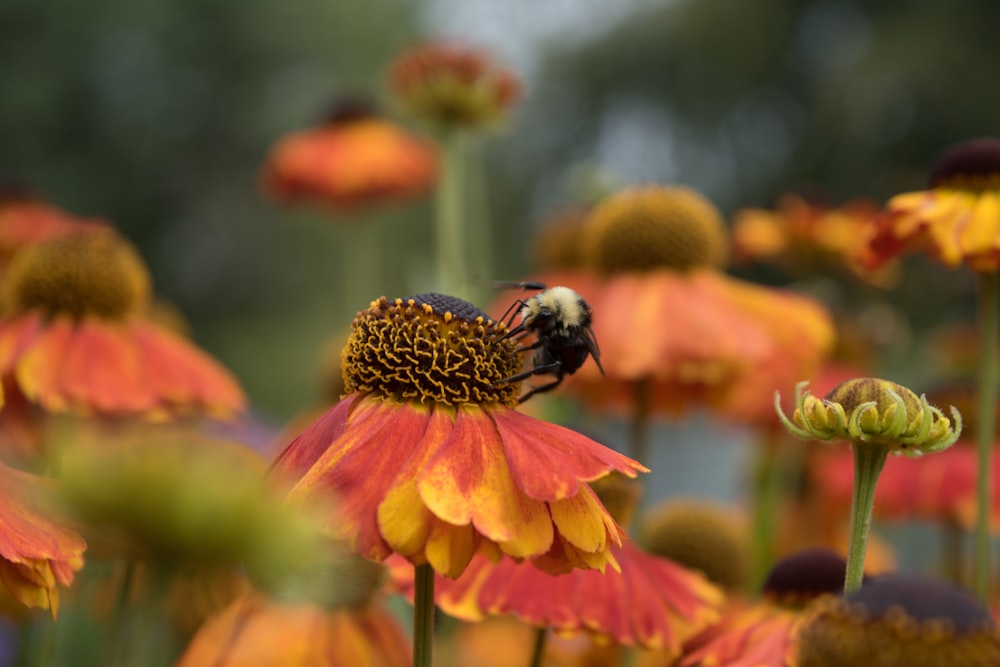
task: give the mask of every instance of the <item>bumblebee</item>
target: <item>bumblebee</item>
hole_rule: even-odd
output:
[[[535,282],[514,282],[510,283],[493,283],[497,287],[512,287],[542,291],[525,299],[517,299],[502,317],[509,329],[503,338],[515,337],[517,341],[534,334],[535,340],[529,344],[520,346],[518,352],[533,351],[532,367],[528,370],[505,379],[501,382],[517,382],[535,375],[555,375],[554,381],[533,388],[519,398],[522,403],[534,395],[550,391],[560,385],[566,375],[572,375],[584,364],[588,357],[592,357],[603,375],[598,345],[591,327],[592,315],[590,307],[578,293],[568,287],[558,286],[547,288],[544,284]],[[516,326],[512,326],[519,313],[520,321]]]

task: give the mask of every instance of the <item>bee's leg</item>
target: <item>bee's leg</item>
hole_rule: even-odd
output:
[[[558,373],[561,379],[561,371],[562,361],[555,361],[539,366],[535,366],[530,369],[513,376],[501,380],[496,384],[505,384],[507,383],[521,381],[535,375],[549,374],[553,372]]]
[[[555,380],[547,384],[536,387],[533,388],[519,398],[518,402],[519,404],[524,402],[535,395],[553,390],[561,384],[563,380],[563,374],[560,372]]]
[[[516,350],[517,353],[521,353],[538,349],[538,348],[542,347],[544,342],[541,340],[537,340],[532,343],[528,345],[523,346],[519,346]],[[524,337],[519,337],[518,340],[519,340]]]

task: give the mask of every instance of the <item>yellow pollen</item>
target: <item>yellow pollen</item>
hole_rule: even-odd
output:
[[[721,266],[726,261],[727,241],[724,223],[718,209],[702,195],[687,187],[644,186],[625,190],[609,197],[595,207],[588,218],[581,233],[580,250],[584,263],[605,274],[632,271],[646,271],[665,268],[684,272],[706,266]]]
[[[429,401],[451,405],[472,404],[503,404],[514,408],[520,393],[520,383],[503,382],[520,371],[521,360],[512,339],[500,340],[507,330],[503,323],[494,321],[476,307],[457,298],[438,294],[423,294],[406,299],[387,300],[384,296],[372,303],[369,309],[358,314],[351,326],[351,333],[342,354],[342,365],[346,392],[372,392],[394,401]]]
[[[148,305],[151,288],[148,270],[135,248],[110,228],[74,234],[29,245],[16,254],[8,268],[0,292],[0,301],[4,314],[9,315],[38,310],[48,317],[67,315],[78,319],[88,315],[109,319],[124,319]]]

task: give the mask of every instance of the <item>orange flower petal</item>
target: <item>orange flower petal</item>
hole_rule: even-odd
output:
[[[408,458],[398,474],[392,487],[378,508],[378,527],[385,540],[395,552],[407,557],[417,556],[421,552],[428,539],[435,518],[419,495],[417,479],[431,457],[449,437],[454,423],[450,410],[432,410],[425,431],[412,456]]]
[[[643,553],[637,547],[627,546],[618,552],[622,567],[621,573],[611,572],[604,574],[591,570],[574,570],[565,575],[551,576],[529,563],[506,558],[493,563],[482,553],[477,554],[458,580],[437,579],[436,602],[447,614],[468,620],[478,620],[487,615],[511,614],[527,623],[561,632],[586,631],[598,637],[629,645],[667,649],[677,656],[683,642],[718,621],[723,595],[702,576],[663,559]],[[410,597],[413,592],[413,572],[400,568],[392,570],[402,592]]]
[[[649,472],[641,464],[566,428],[529,417],[516,411],[495,411],[493,417],[501,436],[510,473],[518,487],[531,499],[550,501],[567,498],[578,493],[582,482],[590,482],[615,470],[633,479],[638,471]]]
[[[579,550],[589,553],[596,553],[606,549],[610,540],[621,545],[622,531],[603,507],[593,490],[588,487],[583,487],[578,495],[549,503],[552,519],[564,539]]]
[[[430,415],[430,409],[419,405],[397,405],[369,400],[370,410],[355,409],[351,415],[350,424],[289,492],[288,500],[308,502],[312,499],[337,500],[339,510],[331,519],[330,529],[343,535],[357,552],[366,558],[383,560],[391,551],[378,530],[377,507],[389,492],[401,469],[420,442],[412,434],[423,433]]]
[[[72,583],[75,572],[83,566],[83,554],[87,544],[78,534],[47,517],[35,507],[39,494],[46,492],[47,480],[8,467],[0,463],[0,578],[16,598],[26,605],[50,608],[54,618],[58,609],[58,585],[68,586]]]
[[[503,550],[517,556],[536,555],[547,551],[553,540],[552,522],[544,503],[530,498],[519,489],[511,476],[504,450],[504,444],[496,424],[484,410],[473,406],[463,406],[458,409],[450,438],[430,459],[419,476],[418,487],[421,497],[431,512],[443,520],[456,525],[471,524],[488,539],[498,542]]]
[[[73,334],[73,323],[67,319],[61,318],[54,321],[44,328],[37,330],[35,340],[16,363],[15,376],[18,385],[22,392],[29,400],[40,404],[48,411],[67,411],[70,407],[62,391],[61,376],[62,363]]]
[[[158,402],[149,383],[149,377],[140,366],[138,352],[134,343],[123,329],[92,319],[84,319],[77,324],[67,344],[59,372],[61,393],[69,405],[90,407],[103,412],[141,412],[154,409]]]
[[[178,662],[178,667],[213,667],[224,665],[302,667],[404,667],[409,664],[409,648],[404,634],[391,614],[372,605],[356,610],[326,610],[316,605],[271,601],[256,593],[249,593],[234,602],[220,614],[209,620],[198,632]]]
[[[446,522],[436,519],[433,523],[426,545],[425,554],[428,562],[435,571],[451,578],[455,578],[461,575],[469,563],[475,551],[475,534],[471,525],[456,526]]]
[[[358,397],[356,394],[344,398],[338,402],[289,444],[273,463],[271,472],[273,478],[293,482],[301,478],[308,470],[324,453],[330,445],[344,433]],[[374,409],[372,403],[360,402],[358,408],[362,411]]]
[[[151,323],[136,321],[131,325],[129,332],[139,349],[144,377],[160,401],[168,407],[185,409],[193,407],[220,417],[228,417],[245,409],[246,399],[238,383],[229,371],[212,358],[182,338]]]

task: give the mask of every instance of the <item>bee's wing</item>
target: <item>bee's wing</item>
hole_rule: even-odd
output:
[[[600,352],[598,343],[591,327],[585,327],[582,332],[582,336],[590,353],[602,374],[605,373],[600,361]]]

